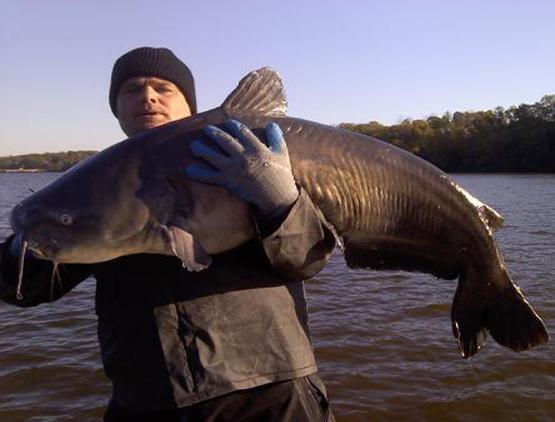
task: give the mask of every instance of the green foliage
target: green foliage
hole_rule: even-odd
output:
[[[0,171],[4,170],[29,170],[36,169],[40,171],[46,171],[59,172],[64,171],[77,163],[94,154],[96,151],[70,151],[66,152],[37,154],[31,154],[15,156],[0,157]]]
[[[374,121],[364,124],[341,123],[340,127],[381,139],[403,148],[429,161],[448,172],[555,172],[555,95],[550,95],[531,105],[524,104],[504,110],[501,106],[489,111],[445,113],[442,117],[431,116],[424,120],[413,120],[407,119],[396,125],[386,126]]]
[[[341,123],[340,127],[384,140],[412,152],[448,172],[555,172],[555,95],[546,95],[538,102],[531,105],[525,104],[505,110],[501,106],[489,111],[445,113],[442,117],[434,116],[417,120],[406,119],[399,124],[387,126],[375,121],[364,124]],[[32,154],[16,156],[0,157],[0,170],[35,169],[42,171],[63,171],[95,153],[94,151],[71,151],[59,153]]]

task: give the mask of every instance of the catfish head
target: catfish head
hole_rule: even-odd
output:
[[[11,216],[11,225],[13,230],[34,254],[37,258],[50,260],[56,263],[90,263],[104,261],[126,254],[134,252],[135,243],[133,239],[140,235],[149,221],[150,216],[148,208],[144,204],[134,193],[139,187],[140,182],[133,163],[134,157],[128,155],[125,162],[115,160],[109,163],[103,157],[99,160],[93,156],[71,169],[54,182],[20,202],[13,210]]]

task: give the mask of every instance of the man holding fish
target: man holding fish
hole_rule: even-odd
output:
[[[22,253],[19,235],[12,235],[0,247],[0,294],[3,300],[19,306],[33,306],[59,298],[92,274],[97,279],[96,306],[99,339],[105,371],[113,383],[113,395],[105,415],[105,421],[150,420],[154,421],[223,420],[306,421],[333,420],[323,383],[318,376],[308,329],[306,305],[302,280],[314,276],[323,268],[335,244],[335,237],[327,222],[302,189],[298,189],[292,175],[286,146],[279,126],[270,122],[262,140],[239,122],[230,119],[222,128],[206,126],[202,137],[190,143],[191,152],[203,162],[183,167],[183,177],[220,186],[249,203],[258,234],[257,238],[235,249],[208,257],[195,250],[190,251],[192,261],[186,270],[178,258],[153,254],[130,255],[97,264],[61,264],[54,270],[51,262],[27,255],[22,279],[18,287],[18,258]],[[114,65],[109,96],[110,106],[126,135],[139,138],[144,131],[197,114],[194,80],[188,67],[168,49],[143,47],[124,54]],[[52,283],[52,273],[58,273],[61,283]]]

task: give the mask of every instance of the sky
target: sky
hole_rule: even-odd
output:
[[[217,107],[246,73],[268,65],[279,72],[286,88],[290,115],[328,124],[378,122],[394,125],[405,118],[415,119],[457,111],[475,111],[538,102],[542,96],[555,93],[555,0],[467,0],[463,1],[435,0],[340,1],[314,0],[154,1],[0,0],[0,156],[39,152],[75,150],[99,150],[125,138],[109,109],[107,97],[112,63],[126,51],[141,46],[169,47],[190,67],[195,76],[199,111]]]

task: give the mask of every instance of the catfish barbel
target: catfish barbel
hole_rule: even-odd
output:
[[[254,231],[247,204],[221,187],[192,181],[184,175],[185,166],[200,162],[189,150],[188,143],[203,136],[201,128],[208,124],[219,125],[233,116],[261,135],[267,122],[274,121],[282,128],[289,151],[295,180],[303,188],[333,226],[342,245],[347,266],[354,268],[418,271],[449,279],[459,278],[451,312],[453,332],[465,358],[479,351],[488,332],[498,343],[518,351],[549,341],[544,324],[512,281],[493,237],[493,230],[501,225],[501,218],[494,210],[476,200],[442,171],[425,161],[401,149],[371,137],[285,115],[287,105],[281,80],[273,70],[263,68],[246,76],[220,107],[148,131],[111,146],[72,168],[51,184],[22,201],[12,212],[12,228],[37,257],[59,263],[95,263],[134,253],[154,253],[178,256],[189,270],[201,270],[211,263],[209,255],[235,248],[253,237]]]

